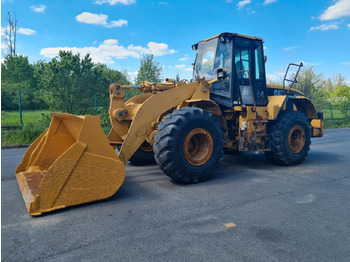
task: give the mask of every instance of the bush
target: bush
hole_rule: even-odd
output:
[[[24,145],[33,143],[47,128],[46,126],[26,126],[22,129],[14,130],[1,130],[1,144],[4,145]]]

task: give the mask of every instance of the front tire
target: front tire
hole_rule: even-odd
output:
[[[167,116],[164,121],[159,124],[159,129],[154,138],[155,142],[153,146],[156,161],[164,173],[176,181],[183,183],[196,183],[208,180],[218,165],[223,153],[224,142],[223,137],[223,131],[215,117],[203,109],[194,107],[187,107],[176,110]]]
[[[145,141],[133,155],[129,160],[133,166],[134,165],[137,166],[150,165],[155,163],[153,149],[151,145],[148,143],[146,142]]]
[[[277,120],[270,124],[268,128],[268,133],[271,146],[271,151],[266,152],[265,155],[268,159],[274,163],[282,165],[295,165],[304,161],[310,149],[311,139],[311,132],[310,125],[305,115],[298,111],[282,111]]]

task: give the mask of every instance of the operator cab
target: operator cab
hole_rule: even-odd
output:
[[[197,51],[193,74],[193,80],[197,81],[204,77],[208,81],[217,79],[217,71],[224,69],[227,75],[226,79],[212,83],[211,94],[211,99],[220,105],[231,107],[235,105],[254,105],[254,101],[257,106],[266,106],[268,101],[267,94],[263,47],[263,39],[256,37],[252,37],[231,33],[222,33],[217,36],[201,41],[191,47]]]

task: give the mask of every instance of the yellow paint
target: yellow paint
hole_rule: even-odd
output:
[[[312,137],[321,137],[323,136],[324,122],[322,119],[314,119],[311,121],[312,133]]]
[[[150,97],[141,105],[136,113],[128,131],[128,133],[123,142],[119,155],[120,160],[125,164],[141,145],[153,132],[153,127],[152,123],[156,121],[164,113],[170,109],[175,107],[184,101],[194,96],[194,93],[198,97],[203,84],[200,82],[195,82],[190,84],[176,87],[165,92],[157,93]],[[118,126],[113,125],[113,129],[117,130]]]
[[[16,171],[16,177],[24,200],[29,213],[35,215],[66,207],[94,201],[107,198],[113,195],[119,189],[123,182],[125,177],[125,170],[124,166],[111,146],[100,125],[100,121],[98,116],[85,116],[83,117],[66,114],[54,114],[49,130],[45,132],[29,147]]]
[[[283,96],[269,96],[268,99],[267,112],[268,110],[268,120],[273,120],[277,118],[278,114],[283,106],[286,96],[285,95]]]
[[[236,224],[232,223],[228,223],[223,225],[227,228],[235,228],[236,226]]]

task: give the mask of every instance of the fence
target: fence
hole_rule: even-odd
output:
[[[6,99],[11,99],[12,105],[11,110],[7,110],[2,106],[2,117],[1,115],[2,123],[2,129],[23,128],[24,122],[26,126],[29,120],[29,125],[37,123],[31,123],[28,116],[23,116],[23,103],[25,103],[27,110],[32,101],[23,101],[22,93],[19,89],[17,95],[13,93],[9,96],[11,94],[5,94],[2,98],[2,105],[6,105]],[[323,103],[322,108],[318,108],[318,111],[323,112],[324,119],[334,120],[350,118],[350,102],[340,99],[334,98],[332,100],[337,102]],[[108,115],[107,111],[108,109],[105,104],[105,107],[98,107],[97,95],[95,94],[88,104],[80,105],[85,107],[89,107],[89,113],[92,114],[101,115],[101,119],[102,125],[108,125],[109,123]],[[15,121],[9,124],[8,118],[15,118]],[[18,105],[14,107],[13,102],[14,101],[18,102]],[[30,116],[30,117],[35,118],[41,117],[40,113],[38,116]],[[17,108],[14,111],[13,108]]]
[[[17,94],[11,93],[2,94],[2,100],[1,123],[2,129],[10,129],[23,128],[24,122],[29,123],[29,125],[38,123],[38,118],[45,117],[43,112],[48,112],[48,108],[44,109],[37,109],[37,107],[33,110],[28,109],[33,101],[28,101],[24,99],[20,89]],[[89,104],[84,103],[82,106],[90,108],[88,113],[97,115],[102,113],[103,110],[97,106],[97,96],[95,93],[93,98]],[[23,102],[26,108],[27,109],[23,110]],[[23,111],[25,112],[25,116],[23,116]],[[31,114],[27,114],[30,110]],[[81,101],[77,101],[78,104]],[[35,118],[35,121],[31,120]]]
[[[336,119],[349,118],[350,116],[350,104],[349,102],[341,103],[333,103],[329,102],[329,110],[328,108],[323,110],[324,114],[324,118],[327,119],[335,120]]]

